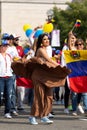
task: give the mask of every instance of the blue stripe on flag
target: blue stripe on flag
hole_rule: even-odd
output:
[[[87,76],[87,61],[85,60],[83,61],[79,61],[68,63],[67,62],[67,66],[70,70],[71,69],[72,72],[69,74],[70,79],[72,77],[85,76]]]

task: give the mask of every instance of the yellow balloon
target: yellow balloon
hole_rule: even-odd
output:
[[[29,24],[25,24],[23,27],[24,32],[25,31],[32,28],[31,27]]]
[[[49,33],[53,31],[53,24],[51,23],[45,23],[43,26],[43,31],[47,33]]]

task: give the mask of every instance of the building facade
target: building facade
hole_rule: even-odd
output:
[[[23,25],[28,23],[29,24],[31,25],[32,29],[39,25],[43,25],[46,21],[47,17],[47,14],[46,14],[48,10],[53,8],[55,6],[59,7],[57,8],[66,9],[67,7],[66,1],[67,2],[72,2],[72,0],[1,0],[0,5],[1,14],[0,15],[1,19],[0,21],[1,31],[2,33],[6,32],[11,34],[14,33],[21,36],[22,38],[26,38],[25,34],[23,30]]]

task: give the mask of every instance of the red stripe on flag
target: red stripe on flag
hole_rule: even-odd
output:
[[[87,76],[78,76],[80,77],[75,77],[69,78],[70,86],[71,90],[75,92],[80,93],[87,92]]]
[[[80,23],[76,23],[75,26],[76,27],[80,27],[81,24]]]

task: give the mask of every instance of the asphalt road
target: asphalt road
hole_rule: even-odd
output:
[[[55,122],[52,124],[45,124],[41,123],[39,118],[36,120],[40,123],[37,125],[30,125],[28,120],[30,109],[30,107],[26,105],[25,106],[25,111],[17,112],[20,114],[17,116],[13,116],[13,118],[12,119],[8,119],[4,118],[4,107],[3,105],[0,109],[0,130],[87,130],[87,115],[85,114],[86,115],[81,115],[81,114],[75,117],[76,116],[72,116],[72,114],[66,115],[66,113],[65,115],[63,111],[64,107],[63,105],[59,105],[53,104],[53,110],[55,114],[54,118],[52,120]]]

